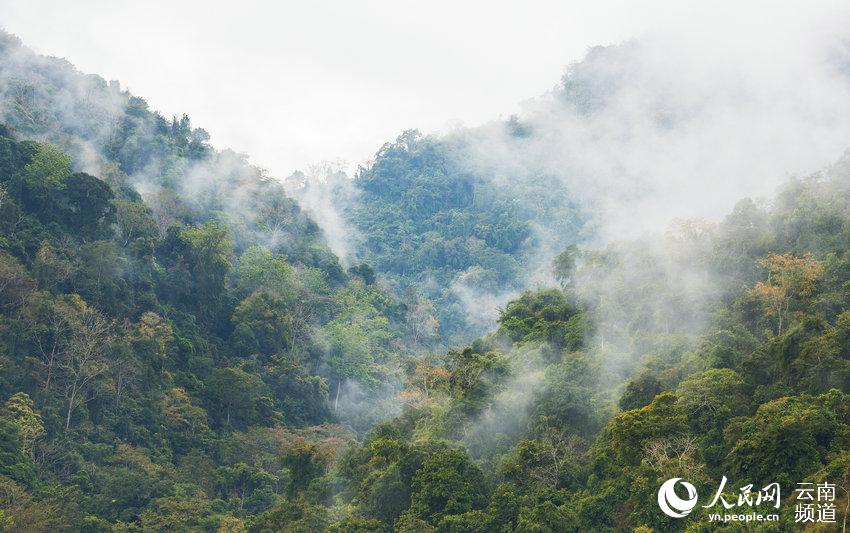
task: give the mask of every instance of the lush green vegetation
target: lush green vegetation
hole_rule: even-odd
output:
[[[212,151],[202,130],[192,128],[187,117],[168,121],[148,110],[144,102],[96,79],[80,76],[62,62],[27,56],[15,82],[19,91],[4,93],[6,116],[19,132],[0,130],[0,263],[2,294],[0,365],[2,369],[4,476],[3,526],[12,529],[103,529],[109,527],[171,530],[182,527],[238,528],[246,516],[260,513],[290,489],[286,464],[278,447],[319,446],[326,456],[388,413],[383,387],[398,380],[398,359],[415,350],[428,331],[408,327],[408,307],[376,284],[374,272],[365,264],[345,272],[323,241],[320,230],[283,191],[280,185],[233,153]],[[122,112],[111,135],[101,137],[100,106]],[[96,96],[91,106],[68,109],[82,83]],[[4,62],[13,62],[27,52],[7,38]],[[58,144],[21,140],[16,137],[49,138]],[[103,179],[73,168],[101,170]]]
[[[162,234],[139,195],[71,169],[71,159],[51,144],[17,140],[6,130],[0,138],[2,339],[2,470],[4,527],[11,529],[149,530],[522,531],[564,531],[699,528],[697,519],[672,523],[657,510],[653,494],[662,480],[681,474],[707,493],[722,475],[757,484],[829,479],[846,485],[850,428],[847,282],[850,277],[850,174],[839,164],[828,177],[793,182],[768,211],[746,200],[719,226],[684,227],[673,244],[690,266],[700,264],[723,281],[717,295],[699,295],[714,303],[707,334],[691,336],[684,301],[652,260],[650,249],[619,244],[579,258],[573,247],[554,263],[562,288],[525,293],[503,309],[498,330],[442,357],[418,355],[401,347],[413,338],[404,306],[377,287],[367,266],[344,271],[310,264],[314,255],[288,256],[256,242],[239,251],[223,221],[180,218]],[[400,416],[371,428],[363,440],[340,424],[339,388],[348,381],[364,388],[402,379]],[[589,299],[583,284],[601,277],[610,285],[607,294]],[[378,414],[363,413],[347,421],[364,430],[376,422]],[[647,272],[624,275],[619,267],[626,254]],[[658,312],[659,302],[678,322]]]
[[[434,303],[442,337],[449,343],[468,340],[471,333],[482,333],[480,324],[469,323],[470,307],[463,299],[463,292],[479,295],[493,295],[520,290],[527,282],[528,263],[539,245],[539,226],[548,217],[556,221],[558,239],[568,241],[577,237],[579,211],[564,198],[540,202],[554,182],[541,176],[534,187],[519,183],[504,183],[504,178],[472,170],[462,159],[466,139],[425,137],[414,131],[408,131],[380,149],[371,164],[360,169],[354,181],[360,195],[347,214],[363,240],[361,255],[402,289],[412,288]]]
[[[250,232],[239,247],[227,226],[214,215],[199,220],[190,207],[161,235],[149,207],[131,189],[116,189],[92,175],[71,172],[71,159],[53,145],[14,139],[5,129],[0,137],[0,274],[2,289],[2,333],[0,394],[9,399],[3,412],[4,482],[15,495],[5,518],[19,528],[102,527],[107,523],[187,524],[196,519],[213,525],[245,508],[259,514],[285,489],[280,454],[261,450],[272,443],[301,442],[297,427],[315,426],[316,442],[341,443],[354,437],[349,429],[328,425],[349,400],[338,393],[349,380],[367,388],[389,380],[406,335],[404,306],[359,276],[344,273],[308,221],[287,224],[291,237],[290,256],[260,243]],[[290,222],[297,210],[270,181],[259,181],[258,210],[266,209],[266,224]],[[211,505],[206,499],[221,499],[214,507],[198,507],[193,516],[167,517],[179,506]],[[365,409],[350,423],[363,429],[374,415]],[[39,502],[16,508],[31,493]]]
[[[363,443],[353,445],[330,476],[342,483],[341,499],[354,502],[357,517],[346,521],[401,531],[659,531],[708,528],[702,508],[686,521],[671,520],[659,511],[654,496],[663,480],[679,476],[694,481],[702,494],[713,492],[725,474],[738,486],[779,482],[785,491],[782,521],[772,529],[793,528],[793,490],[798,482],[830,480],[838,485],[842,505],[848,501],[850,426],[850,361],[847,351],[850,195],[850,179],[845,160],[828,175],[791,183],[768,211],[744,200],[720,226],[683,229],[676,245],[691,264],[702,264],[720,279],[720,295],[703,294],[715,304],[704,335],[687,335],[687,319],[672,324],[649,305],[660,300],[671,315],[688,319],[687,303],[671,294],[661,266],[652,266],[652,252],[628,249],[631,259],[647,267],[639,282],[632,274],[610,276],[624,253],[620,244],[588,256],[578,274],[560,276],[581,285],[582,280],[606,275],[610,293],[582,306],[573,296],[582,286],[525,293],[502,312],[499,331],[449,354],[442,366],[418,365],[409,372],[408,406],[402,416],[371,431]],[[614,326],[623,324],[608,297],[632,316],[619,332]],[[599,343],[602,328],[612,332],[607,343]],[[735,500],[735,489],[727,486],[728,500]],[[572,264],[562,256],[560,267]]]
[[[655,503],[656,490],[665,479],[683,476],[705,496],[727,475],[729,500],[739,486],[780,482],[785,503],[776,531],[793,527],[793,487],[801,481],[836,483],[838,524],[846,519],[850,488],[850,161],[846,158],[820,176],[791,182],[768,208],[744,199],[722,223],[683,222],[666,235],[584,251],[565,241],[551,268],[559,286],[524,292],[502,308],[496,329],[458,347],[433,353],[437,313],[444,340],[470,333],[452,286],[461,282],[485,293],[521,286],[539,221],[559,213],[555,227],[574,227],[577,214],[564,199],[527,207],[538,189],[499,188],[491,178],[473,174],[453,157],[454,142],[404,133],[355,178],[363,196],[348,214],[364,236],[366,262],[344,270],[315,225],[277,183],[233,153],[214,151],[186,117],[168,121],[116,86],[75,72],[64,62],[32,56],[7,37],[2,40],[3,126],[0,140],[0,529],[12,531],[450,531],[708,531],[701,506],[686,520],[668,520]],[[563,90],[591,112],[595,90],[566,82]],[[515,136],[528,134],[516,120],[506,123]]]

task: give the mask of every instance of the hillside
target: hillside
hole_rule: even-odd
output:
[[[345,272],[325,243],[320,229],[284,192],[280,184],[233,152],[212,150],[202,129],[191,128],[188,117],[167,120],[148,109],[144,101],[94,76],[80,74],[64,61],[36,56],[4,34],[0,66],[0,106],[7,124],[0,133],[0,261],[2,265],[2,350],[3,442],[4,528],[100,530],[110,523],[139,524],[144,511],[156,514],[154,500],[167,507],[178,494],[194,499],[214,526],[234,513],[223,507],[213,511],[212,502],[232,500],[238,509],[264,510],[287,484],[278,447],[318,446],[331,452],[395,410],[389,396],[399,378],[399,363],[430,335],[423,323],[411,328],[406,316],[414,311],[377,282],[368,265]],[[246,504],[248,486],[261,490]]]
[[[232,151],[213,149],[206,134],[185,116],[166,119],[116,83],[80,73],[65,61],[37,56],[5,33],[0,42],[0,264],[0,531],[486,532],[493,531],[739,531],[739,524],[708,524],[708,514],[726,512],[721,503],[702,507],[726,475],[725,499],[736,500],[741,487],[781,484],[780,520],[759,530],[793,529],[796,483],[835,483],[836,525],[847,520],[850,491],[850,157],[817,174],[787,181],[770,201],[743,198],[721,222],[680,218],[663,233],[645,231],[635,213],[722,169],[698,159],[701,174],[688,175],[692,125],[710,115],[710,107],[662,108],[668,93],[654,93],[633,121],[622,120],[622,104],[650,73],[630,70],[635,44],[595,49],[529,114],[436,137],[407,132],[382,147],[352,178],[334,174],[318,185],[300,174],[293,199],[280,182]],[[658,487],[672,477],[684,478],[698,490],[701,505],[685,520],[667,518],[657,507]],[[652,162],[666,139],[677,158],[655,179],[630,157]],[[308,187],[334,188],[335,213],[319,212]],[[711,184],[761,178],[720,174]],[[614,177],[626,185],[609,194]]]
[[[354,505],[354,515],[335,527],[341,531],[591,531],[681,531],[728,530],[707,525],[707,514],[728,512],[721,506],[696,510],[688,520],[674,521],[659,512],[655,493],[665,479],[685,476],[703,495],[716,491],[721,478],[728,475],[727,501],[735,501],[739,487],[781,484],[780,528],[793,529],[796,483],[836,483],[838,506],[848,503],[850,424],[847,293],[850,214],[850,163],[846,158],[825,173],[789,183],[767,208],[743,199],[719,226],[692,223],[655,243],[622,243],[588,254],[563,288],[526,292],[502,311],[497,331],[447,355],[442,365],[419,365],[409,373],[403,416],[373,429],[362,444],[354,445],[326,475],[342,488],[339,498]],[[682,293],[672,273],[698,272],[717,282],[714,292]],[[322,514],[324,503],[304,492],[303,515],[290,523],[293,530]],[[585,284],[603,279],[608,293],[592,301],[586,295],[600,293]],[[644,264],[644,272],[623,271],[624,262]],[[658,259],[676,257],[674,268]],[[770,513],[773,503],[754,508]]]
[[[444,347],[466,343],[495,327],[498,310],[524,290],[555,285],[550,269],[553,258],[570,245],[592,248],[661,231],[671,220],[701,217],[715,221],[742,197],[769,198],[790,175],[804,175],[832,160],[845,149],[848,135],[845,106],[850,105],[850,71],[840,57],[827,50],[819,57],[825,73],[795,64],[777,72],[757,70],[733,57],[706,67],[688,50],[649,36],[615,45],[591,48],[581,60],[571,64],[550,91],[524,102],[518,114],[475,126],[460,126],[426,136],[410,130],[384,145],[348,179],[338,172],[299,173],[286,189],[315,215],[344,261],[370,263],[400,293],[410,291],[433,305]],[[804,87],[786,79],[801,69],[809,81]],[[788,85],[795,90],[773,90]]]
[[[545,212],[539,204],[532,209],[533,197],[541,190],[520,192],[516,189],[500,187],[488,176],[471,173],[458,163],[456,154],[463,149],[454,141],[422,136],[416,132],[406,132],[393,143],[386,144],[377,154],[373,163],[359,172],[353,184],[361,193],[346,215],[363,239],[362,255],[380,272],[397,281],[402,289],[415,287],[434,303],[442,337],[449,341],[464,341],[471,334],[482,333],[491,326],[487,316],[476,316],[474,299],[515,293],[530,283],[528,273],[540,247],[540,222],[547,216],[563,225],[560,240],[564,246],[577,239],[580,227],[577,208],[552,200],[553,208]]]

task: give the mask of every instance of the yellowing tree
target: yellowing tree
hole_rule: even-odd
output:
[[[418,364],[415,368],[412,383],[423,387],[425,396],[428,396],[431,390],[442,384],[447,384],[451,377],[451,372],[447,369],[443,367],[424,364]]]
[[[753,293],[765,303],[769,313],[777,317],[777,335],[781,335],[792,300],[796,297],[808,297],[814,292],[816,281],[824,275],[824,266],[809,253],[799,257],[788,253],[784,254],[771,253],[759,260],[758,264],[768,270],[768,277],[766,281],[757,283],[753,289]]]
[[[162,359],[166,357],[169,346],[174,339],[173,331],[170,325],[157,314],[151,311],[146,311],[140,318],[137,328],[137,333],[133,340],[147,347],[147,351],[158,359]]]

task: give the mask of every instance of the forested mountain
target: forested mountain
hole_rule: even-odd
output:
[[[589,138],[598,138],[617,105],[630,47],[597,50],[568,73],[544,111],[439,138],[407,132],[385,147],[349,181],[330,181],[348,201],[339,206],[358,248],[341,261],[329,248],[329,225],[322,230],[274,180],[233,152],[215,150],[186,116],[168,120],[114,83],[81,74],[64,61],[36,56],[5,34],[0,49],[0,331],[0,529],[12,531],[400,531],[716,531],[701,505],[683,521],[664,516],[656,503],[657,488],[667,478],[684,477],[706,496],[728,475],[730,502],[741,486],[781,483],[782,519],[766,530],[791,530],[796,482],[835,482],[837,525],[847,518],[850,491],[850,158],[806,179],[791,180],[770,203],[743,199],[721,223],[681,220],[664,233],[604,241],[598,212],[610,212],[589,184],[599,153],[564,167],[539,157],[544,143],[573,146],[542,117],[589,121]],[[479,298],[504,296],[538,283],[501,306],[494,329],[456,347],[440,347],[482,329],[469,304]],[[691,119],[659,112],[655,99],[647,114],[672,136]],[[620,192],[641,205],[654,191],[637,187]],[[472,157],[485,146],[499,146],[486,157]],[[645,127],[616,135],[638,137]]]
[[[165,531],[184,495],[201,505],[194,516],[216,526],[234,512],[208,506],[218,497],[251,506],[247,486],[256,487],[257,511],[267,508],[284,486],[280,454],[263,448],[308,445],[332,451],[395,410],[388,393],[400,379],[400,362],[433,334],[425,323],[406,320],[411,309],[379,284],[367,264],[346,272],[325,244],[320,230],[284,192],[281,185],[234,153],[213,151],[203,130],[191,128],[188,117],[167,120],[148,109],[145,102],[96,77],[81,75],[64,61],[36,56],[4,35],[1,72],[3,117],[0,200],[3,289],[2,395],[10,400],[4,413],[5,486],[4,526],[13,529],[104,529],[106,523],[138,524],[147,509]],[[29,431],[9,422],[18,411],[33,414]],[[183,495],[156,512],[152,501]],[[231,480],[218,496],[220,467]]]
[[[545,180],[538,180],[538,190],[518,192],[517,187],[501,187],[489,176],[474,173],[464,168],[456,158],[464,149],[460,140],[442,140],[409,131],[381,149],[370,166],[361,169],[353,183],[361,194],[346,214],[362,237],[363,255],[378,271],[399,282],[402,288],[415,287],[434,303],[442,336],[451,344],[453,340],[463,340],[470,334],[492,326],[484,317],[476,317],[469,300],[519,291],[529,283],[528,271],[539,250],[540,224],[547,215],[559,222],[559,241],[570,243],[577,239],[580,227],[577,208],[566,202],[567,195],[555,195],[551,202],[533,202],[533,197],[542,197]]]
[[[444,347],[471,341],[496,326],[497,312],[522,290],[554,285],[549,266],[553,258],[571,244],[593,249],[607,242],[638,238],[648,232],[657,232],[672,219],[699,216],[715,219],[743,196],[769,197],[788,175],[803,175],[834,159],[846,148],[850,122],[835,118],[850,116],[850,68],[832,48],[821,57],[826,75],[805,67],[807,85],[800,87],[792,78],[797,68],[780,69],[779,78],[765,80],[747,64],[729,60],[707,69],[686,50],[648,36],[640,40],[590,49],[584,59],[569,66],[561,80],[547,93],[525,102],[519,114],[473,127],[458,127],[430,136],[409,130],[383,146],[348,179],[338,173],[300,174],[286,189],[314,214],[333,239],[347,244],[335,248],[344,260],[370,263],[399,293],[408,290],[433,305]]]
[[[850,501],[848,449],[850,442],[850,361],[847,348],[848,229],[850,222],[850,163],[846,158],[823,174],[789,183],[768,208],[744,199],[720,225],[689,222],[656,243],[620,243],[586,255],[577,272],[563,255],[556,264],[563,288],[526,292],[503,310],[497,331],[448,354],[441,365],[419,364],[409,375],[404,414],[370,431],[364,443],[352,445],[328,475],[342,487],[336,497],[354,504],[354,514],[335,528],[347,531],[673,531],[725,530],[707,523],[707,513],[725,512],[720,503],[709,509],[698,508],[687,520],[674,521],[659,511],[655,495],[661,483],[672,476],[693,480],[701,495],[713,493],[724,475],[735,481],[725,491],[727,501],[736,501],[738,487],[779,483],[783,489],[781,520],[763,530],[794,529],[794,488],[800,482],[836,483],[838,507]],[[718,280],[715,292],[682,293],[673,274],[686,272]],[[605,295],[586,286],[601,278],[609,288]],[[641,273],[622,268],[623,262],[643,265]],[[672,263],[659,262],[659,246],[663,246]],[[705,320],[704,333],[694,336],[694,323]]]

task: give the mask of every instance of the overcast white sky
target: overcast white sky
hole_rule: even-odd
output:
[[[39,53],[64,57],[82,70],[117,80],[166,116],[185,112],[211,134],[214,145],[248,153],[252,161],[280,177],[323,160],[343,159],[355,167],[404,129],[417,128],[425,132],[444,130],[457,124],[474,125],[515,112],[520,102],[552,88],[569,62],[579,60],[589,46],[614,43],[659,27],[680,27],[688,36],[715,41],[718,31],[743,20],[757,41],[759,31],[779,31],[802,18],[792,4],[750,1],[744,11],[735,3],[642,0],[557,2],[347,0],[331,1],[91,0],[0,0],[0,24]],[[840,2],[823,2],[809,12],[818,13]]]

